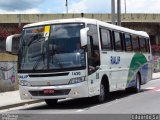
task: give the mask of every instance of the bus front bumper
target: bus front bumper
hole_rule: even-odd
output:
[[[20,96],[22,100],[27,99],[56,99],[73,98],[77,98],[88,97],[88,86],[87,81],[83,81],[85,82],[75,84],[67,85],[52,86],[34,87],[23,86],[19,86]],[[47,95],[44,91],[47,90],[51,90],[55,92],[53,93],[47,93]]]

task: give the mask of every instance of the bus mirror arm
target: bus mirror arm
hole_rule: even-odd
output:
[[[84,28],[80,30],[80,35],[81,45],[82,47],[87,45],[87,33],[89,29],[88,27]]]

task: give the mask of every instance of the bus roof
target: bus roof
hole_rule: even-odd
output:
[[[142,31],[138,31],[123,27],[119,26],[104,22],[94,19],[82,18],[74,18],[70,19],[60,19],[48,21],[39,22],[25,25],[24,28],[37,26],[46,25],[54,24],[63,23],[67,23],[82,22],[92,24],[97,24],[101,26],[107,27],[107,28],[116,30],[129,33],[132,34],[138,35],[146,37],[150,37],[149,36],[146,32]]]

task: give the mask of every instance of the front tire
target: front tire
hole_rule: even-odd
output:
[[[55,106],[57,104],[58,100],[59,99],[45,99],[46,104],[49,106]]]
[[[96,95],[96,100],[98,103],[102,103],[106,101],[107,98],[108,100],[109,96],[109,90],[107,88],[107,84],[106,86],[105,82],[102,81],[100,85],[100,93],[97,97]]]

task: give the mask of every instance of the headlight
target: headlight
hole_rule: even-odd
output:
[[[29,82],[25,80],[20,80],[19,83],[21,86],[28,86],[29,84]]]
[[[69,84],[74,84],[79,83],[85,81],[85,77],[81,77],[77,78],[74,78],[70,80]]]

